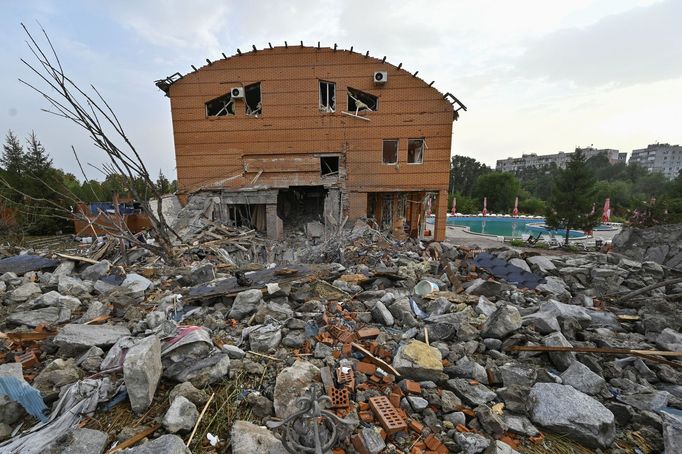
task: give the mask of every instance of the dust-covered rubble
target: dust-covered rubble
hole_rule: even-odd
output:
[[[123,443],[129,453],[256,452],[280,453],[297,444],[313,447],[315,430],[299,421],[295,431],[273,426],[301,410],[299,399],[318,386],[330,399],[321,406],[339,417],[333,453],[426,452],[501,453],[526,452],[565,452],[566,444],[611,452],[677,452],[682,444],[682,311],[682,272],[669,266],[671,259],[641,262],[616,252],[546,255],[502,248],[488,252],[505,263],[504,269],[475,262],[478,251],[450,245],[393,240],[361,222],[339,237],[291,253],[304,263],[226,262],[224,254],[205,248],[200,257],[190,251],[183,266],[174,268],[146,260],[134,265],[70,258],[2,275],[2,363],[19,363],[23,381],[15,373],[0,375],[0,452],[103,452]],[[517,271],[529,286],[504,280]],[[319,430],[320,438],[331,437],[328,426]],[[35,417],[36,404],[48,409]]]

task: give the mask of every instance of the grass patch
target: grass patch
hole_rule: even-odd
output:
[[[240,420],[255,421],[250,408],[244,401],[244,389],[260,389],[268,368],[265,368],[263,376],[249,374],[243,370],[238,370],[235,376],[203,389],[209,395],[216,393],[201,422],[198,427],[191,444],[190,449],[193,454],[203,454],[224,452],[229,444],[230,430],[235,421]],[[131,436],[152,425],[160,422],[170,405],[169,394],[175,384],[160,384],[154,400],[147,411],[142,415],[138,416],[133,413],[128,399],[109,411],[98,410],[93,416],[82,423],[82,427],[103,431],[109,435],[109,442],[112,443],[120,432],[127,427],[127,433]],[[217,447],[211,446],[206,436],[209,432],[220,437],[221,445]],[[164,433],[165,429],[161,428],[148,438],[156,438]],[[179,434],[186,443],[189,438],[190,434]],[[198,407],[199,413],[204,408]]]
[[[235,421],[241,420],[255,421],[250,408],[245,402],[243,393],[245,389],[259,388],[263,377],[253,376],[241,370],[232,378],[225,380],[214,386],[204,389],[209,395],[216,393],[201,422],[189,447],[192,453],[201,454],[224,452],[229,442],[230,430]],[[208,432],[220,437],[222,447],[217,448],[210,445],[207,438]],[[197,408],[201,413],[202,408]],[[185,439],[189,438],[189,434]]]
[[[517,450],[524,454],[593,454],[595,451],[567,438],[566,436],[554,433],[544,432],[544,440],[535,444],[529,441],[525,441]],[[611,447],[612,451],[626,454],[652,454],[654,451],[645,438],[637,432],[625,432],[618,435],[617,439]]]
[[[528,454],[594,454],[594,451],[583,446],[576,442],[569,439],[565,436],[553,433],[545,432],[543,440],[535,444],[528,441],[524,442],[518,449],[521,453]]]

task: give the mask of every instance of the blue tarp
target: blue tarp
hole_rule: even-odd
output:
[[[112,214],[115,213],[115,205],[111,202],[93,202],[88,204],[89,209],[92,215],[96,215],[101,211]],[[119,203],[119,210],[122,215],[135,213],[136,209],[133,203]]]
[[[0,274],[7,272],[13,272],[20,276],[30,271],[36,271],[50,268],[54,268],[60,265],[58,261],[39,256],[26,254],[28,255],[18,255],[0,260]]]
[[[476,265],[492,274],[497,278],[503,279],[508,282],[514,284],[520,288],[534,289],[540,284],[545,282],[545,279],[542,277],[511,264],[505,260],[488,253],[480,253],[472,260]]]
[[[47,421],[47,413],[48,409],[43,400],[39,391],[30,385],[25,380],[12,376],[4,375],[0,377],[0,394],[6,395],[12,400],[17,402],[22,405],[25,410],[31,415],[42,422]]]

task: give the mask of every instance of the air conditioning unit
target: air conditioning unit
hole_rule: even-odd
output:
[[[231,88],[231,98],[244,98],[244,88],[242,87],[235,87]]]
[[[388,74],[386,71],[376,71],[378,72],[374,72],[374,74],[373,79],[375,84],[383,84],[387,82]]]

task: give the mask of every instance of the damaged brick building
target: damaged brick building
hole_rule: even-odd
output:
[[[212,62],[184,76],[177,74],[155,83],[170,97],[175,144],[178,188],[181,196],[209,192],[215,201],[214,214],[223,222],[237,225],[247,223],[267,232],[270,238],[281,238],[283,229],[297,221],[315,219],[327,225],[337,226],[361,217],[374,218],[380,227],[388,229],[402,228],[412,236],[420,235],[428,204],[435,214],[434,240],[442,240],[445,236],[452,125],[463,105],[450,93],[443,94],[411,72],[369,55],[333,48],[287,45],[242,53]]]

